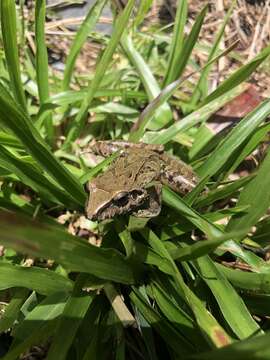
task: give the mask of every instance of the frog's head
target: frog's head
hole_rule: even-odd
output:
[[[88,185],[89,197],[86,205],[86,209],[87,217],[91,220],[102,220],[109,219],[117,215],[125,214],[134,210],[141,206],[146,200],[148,198],[148,194],[146,190],[137,188],[125,190],[121,189],[114,189],[113,191],[110,189],[99,188],[95,182],[89,182]]]

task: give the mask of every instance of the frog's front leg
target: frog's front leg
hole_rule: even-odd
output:
[[[107,157],[120,150],[124,150],[123,151],[131,149],[143,149],[156,152],[161,154],[164,150],[164,149],[163,145],[157,145],[141,143],[134,143],[118,140],[120,141],[113,141],[107,140],[109,141],[97,141],[89,146],[89,151],[97,155],[100,155],[104,157]]]
[[[149,218],[158,216],[161,210],[161,198],[162,186],[161,184],[157,184],[147,189],[148,197],[141,207],[136,211],[133,212],[133,215],[137,217],[142,217]]]

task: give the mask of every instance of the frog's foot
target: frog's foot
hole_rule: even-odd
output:
[[[161,210],[161,195],[162,185],[158,184],[154,186],[147,189],[148,197],[146,201],[144,203],[138,210],[134,211],[133,210],[133,215],[137,217],[143,217],[148,218],[155,217],[159,215]]]

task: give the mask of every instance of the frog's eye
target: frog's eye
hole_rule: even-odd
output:
[[[114,196],[114,200],[119,200],[126,196],[128,193],[129,192],[120,192]]]
[[[118,207],[119,206],[122,207],[127,205],[129,201],[129,199],[128,192],[121,192],[117,194],[114,197],[114,201]]]

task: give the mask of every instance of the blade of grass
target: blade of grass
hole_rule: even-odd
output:
[[[258,294],[270,294],[270,275],[261,273],[254,273],[232,269],[220,264],[215,264],[216,266],[233,285],[237,288]]]
[[[45,30],[46,3],[46,0],[36,0],[35,5],[35,33],[36,55],[36,67],[37,81],[39,96],[40,103],[41,105],[47,101],[49,97],[49,81],[48,77],[49,73],[48,64],[48,57],[46,45]],[[53,144],[54,132],[53,124],[52,119],[52,115],[50,112],[46,117],[45,122],[46,136],[48,140],[51,145]]]
[[[178,268],[166,249],[164,244],[154,233],[154,232],[148,229],[145,229],[140,232],[146,240],[151,247],[161,256],[165,257],[169,261],[171,266],[174,271],[173,279],[177,290],[183,297],[183,299],[192,312],[201,331],[210,345],[218,347],[224,346],[231,343],[231,339],[222,327],[218,323],[214,317],[207,311],[204,305],[201,301],[192,291],[185,283],[181,274]]]
[[[242,299],[235,290],[223,274],[223,273],[219,271],[212,260],[207,256],[203,256],[194,261],[195,266],[201,277],[210,288],[216,300],[225,319],[234,333],[241,339],[243,339],[253,335],[262,333],[259,326],[252,317]]]
[[[1,318],[0,327],[0,331],[1,333],[8,330],[8,329],[12,327],[14,323],[17,319],[19,315],[21,308],[27,297],[29,293],[29,290],[24,288],[16,288],[11,291],[11,299],[5,310]]]
[[[245,146],[243,147],[241,151],[238,152],[236,158],[233,163],[233,164],[227,172],[225,176],[225,178],[230,174],[234,172],[234,171],[241,163],[244,159],[254,151],[267,136],[270,130],[270,124],[266,123],[261,126],[253,132]]]
[[[187,19],[188,5],[188,1],[184,0],[178,0],[178,3],[173,32],[172,41],[170,48],[168,64],[164,78],[163,88],[170,84],[177,78],[176,72],[180,54],[182,54],[183,49],[184,37],[184,29]]]
[[[116,21],[112,35],[110,41],[97,65],[94,77],[88,87],[87,94],[82,103],[79,112],[73,121],[65,142],[63,146],[65,148],[69,146],[79,135],[83,129],[86,117],[88,112],[88,108],[90,105],[100,84],[100,83],[104,76],[109,65],[114,52],[116,48],[119,44],[122,34],[126,28],[134,5],[135,0],[129,0],[129,1],[124,10],[120,15]]]
[[[66,360],[68,351],[72,344],[75,337],[77,331],[91,304],[93,300],[96,295],[97,294],[93,292],[89,293],[82,290],[85,282],[86,274],[79,274],[76,280],[74,288],[72,295],[68,298],[63,311],[61,315],[61,318],[56,327],[55,334],[46,359],[49,360]]]
[[[146,299],[140,294],[139,290],[133,287],[132,291],[129,296],[132,302],[138,309],[142,315],[146,320],[160,335],[166,342],[177,354],[181,356],[184,354],[190,353],[193,349],[189,343],[182,337],[169,321],[168,322],[165,318],[158,314],[158,312],[150,306]]]
[[[165,87],[155,99],[150,103],[148,105],[144,110],[140,116],[137,122],[132,129],[129,140],[134,142],[138,142],[144,134],[145,127],[146,128],[148,123],[154,115],[156,111],[164,102],[168,100],[177,89],[188,79],[193,75],[202,70],[206,66],[210,64],[208,63],[201,69],[197,70],[192,73],[177,80]],[[226,50],[221,54],[212,60],[211,62],[215,62],[219,58],[223,56],[229,52],[235,47],[235,42],[231,47]]]
[[[260,167],[255,178],[250,181],[241,192],[238,201],[238,205],[248,205],[249,207],[245,214],[236,215],[232,217],[227,226],[226,230],[230,231],[238,230],[244,227],[251,228],[266,212],[269,207],[270,203],[270,194],[269,190],[270,186],[270,179],[269,175],[270,169],[270,153],[269,150],[267,155]]]
[[[12,90],[14,96],[16,100],[22,107],[25,111],[27,110],[25,96],[21,79],[20,66],[17,41],[16,22],[16,13],[15,2],[12,0],[1,0],[1,22],[2,36],[5,54],[11,85]]]
[[[73,199],[74,203],[83,206],[86,199],[86,195],[80,183],[57,159],[50,151],[46,143],[40,135],[29,118],[28,118],[26,114],[22,112],[15,102],[11,100],[4,88],[0,84],[0,120],[2,124],[13,132],[18,138],[27,150],[40,165],[45,170],[56,180],[57,184],[63,188]]]
[[[40,172],[33,165],[19,157],[9,151],[4,147],[0,145],[0,163],[2,167],[9,170],[19,178],[24,183],[29,186],[43,197],[47,201],[57,202],[68,206],[72,206],[72,198],[67,193],[63,191],[57,186],[51,182]]]
[[[201,122],[205,118],[209,117],[228,102],[243,92],[248,86],[240,84],[239,87],[235,88],[211,102],[190,114],[179,121],[175,123],[166,129],[162,130],[157,133],[146,133],[143,138],[145,142],[157,144],[165,144],[170,141],[179,133],[185,131],[195,125]],[[138,136],[136,133],[136,139],[144,133],[141,130]],[[135,136],[132,132],[132,140]]]
[[[78,271],[92,274],[103,279],[126,283],[134,283],[135,279],[135,273],[131,266],[119,252],[113,249],[102,249],[85,242],[80,238],[72,235],[55,226],[31,220],[27,217],[2,211],[0,213],[0,225],[1,229],[0,242],[4,245],[12,248],[19,252],[25,252],[34,256],[55,259],[56,261],[72,271]],[[12,226],[12,231],[9,230]]]
[[[41,294],[46,295],[52,294],[53,292],[62,291],[70,292],[73,286],[73,282],[61,275],[56,273],[53,271],[36,267],[25,267],[17,265],[13,265],[8,263],[0,263],[0,290],[6,289],[14,287],[24,287],[35,291]]]
[[[226,241],[236,237],[236,238],[247,233],[244,231],[239,232],[234,232],[226,233],[222,235],[211,238],[203,241],[199,241],[194,244],[185,246],[182,248],[178,248],[169,250],[170,255],[174,260],[183,261],[188,261],[196,259],[200,257],[208,254],[212,252],[219,246]]]
[[[270,337],[270,333],[256,337],[249,338],[242,341],[234,343],[221,349],[215,350],[209,352],[201,353],[197,355],[192,355],[187,359],[210,360],[217,360],[215,359],[224,360],[232,359],[243,360],[269,360],[270,356],[270,350],[269,345]]]
[[[173,67],[169,70],[169,75],[165,82],[165,86],[174,81],[181,76],[184,71],[190,57],[192,51],[198,40],[198,37],[206,15],[208,7],[207,4],[202,10],[197,17],[188,37],[185,39],[183,47],[179,52],[178,48],[172,55],[173,58],[171,66]],[[180,2],[184,3],[185,1]]]
[[[217,201],[221,199],[224,199],[230,196],[233,196],[233,194],[244,186],[249,183],[249,182],[255,175],[256,174],[251,174],[253,175],[246,176],[239,179],[221,187],[213,190],[195,200],[194,205],[198,208],[210,205]]]
[[[67,294],[58,292],[51,295],[47,297],[39,304],[29,313],[16,329],[14,336],[14,340],[11,348],[8,353],[5,357],[5,360],[12,360],[16,359],[24,352],[28,349],[34,344],[38,344],[41,343],[53,334],[55,329],[56,321],[59,316],[63,311],[65,304]]]
[[[163,187],[162,196],[165,203],[180,213],[183,217],[187,219],[203,232],[210,238],[215,237],[222,236],[223,232],[218,226],[212,223],[206,219],[185,203],[184,200],[177,195],[172,191],[166,187]],[[264,272],[268,273],[269,269],[263,260],[252,253],[248,251],[243,250],[236,242],[232,240],[228,240],[219,247],[220,250],[227,251],[242,259],[251,266],[251,269],[255,272]],[[241,230],[247,229],[244,226]]]
[[[217,89],[206,97],[200,105],[200,106],[204,105],[217,98],[221,95],[226,93],[227,91],[232,89],[236,86],[244,82],[258,67],[270,54],[270,46],[268,46],[260,52],[256,57],[236,71],[227,79],[219,85]]]
[[[266,100],[240,121],[232,130],[216,149],[212,153],[208,159],[197,169],[198,174],[203,178],[207,179],[217,173],[222,167],[226,162],[234,151],[238,149],[241,145],[264,120],[269,116],[270,112],[270,100]]]
[[[62,87],[63,91],[68,90],[73,72],[74,67],[76,60],[85,41],[86,41],[89,34],[94,28],[96,24],[107,1],[108,0],[97,0],[91,7],[83,22],[80,27],[76,32],[76,36],[72,44],[68,55],[66,60]]]
[[[159,95],[160,91],[159,86],[148,65],[140,54],[136,49],[133,44],[131,37],[125,31],[121,39],[121,45],[130,61],[134,66],[138,73],[150,101]],[[148,122],[147,127],[152,130],[158,130],[172,120],[172,113],[169,106],[165,101],[159,108],[156,112],[154,117]]]
[[[208,77],[211,70],[212,64],[210,64],[202,70],[199,80],[197,83],[192,95],[190,102],[194,106],[201,97],[203,98],[207,95],[206,90],[207,92],[207,86],[205,86]],[[231,5],[225,17],[222,25],[220,29],[217,34],[216,38],[212,47],[211,48],[207,61],[208,62],[209,62],[217,55],[219,48],[220,43],[224,33],[226,25],[231,17],[232,12],[236,2],[236,0],[234,0]]]
[[[100,163],[93,168],[88,170],[88,171],[81,176],[79,180],[81,184],[85,184],[86,182],[90,180],[107,166],[115,159],[118,157],[120,152],[118,151],[106,158]]]

